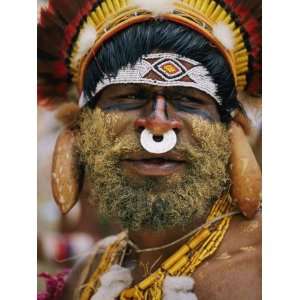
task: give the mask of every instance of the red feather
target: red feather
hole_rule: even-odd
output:
[[[60,62],[55,62],[53,65],[53,72],[55,77],[58,78],[66,78],[68,74],[68,70],[64,62],[62,61],[58,61]]]
[[[62,73],[64,72],[60,71],[57,72],[57,68],[60,69],[62,69],[62,67],[58,65],[64,65],[63,66],[65,67],[63,61],[59,61],[55,60],[55,61],[48,60],[44,60],[38,59],[38,73],[40,77],[52,77],[58,79],[56,78],[62,77],[58,75],[59,72],[62,76]],[[63,76],[66,78],[67,73],[66,75]],[[60,67],[56,67],[57,65]]]
[[[243,25],[243,26],[248,33],[251,34],[253,32],[257,31],[258,29],[258,23],[256,19],[252,18],[250,19],[244,24]]]
[[[40,13],[39,24],[43,27],[47,27],[57,26],[62,29],[65,27],[65,23],[55,15],[53,11],[50,10],[45,8],[41,8]]]
[[[39,105],[45,106],[49,107],[49,103],[56,101],[62,101],[66,100],[66,95],[68,88],[67,77],[68,79],[68,68],[65,62],[68,55],[68,51],[75,36],[79,30],[79,26],[83,18],[90,12],[97,0],[49,0],[48,7],[41,8],[39,22],[37,32],[39,61],[38,62],[38,77],[40,82],[38,85],[38,100]]]
[[[240,5],[238,6],[234,9],[234,11],[238,16],[241,23],[245,23],[246,21],[251,15],[248,9]]]
[[[58,16],[64,20],[67,25],[76,15],[80,7],[78,7],[77,2],[78,0],[73,1],[65,0],[49,0],[49,6]]]
[[[260,80],[257,79],[257,77],[261,78],[261,71],[261,66],[259,62],[261,59],[261,0],[224,0],[225,4],[232,10],[234,14],[238,19],[242,27],[247,33],[248,38],[247,39],[250,45],[251,49],[252,64],[251,67],[254,74],[259,73],[260,75],[253,75],[253,81],[250,77],[250,82],[248,85],[248,89],[250,89],[252,93],[256,89],[257,93],[261,91]]]

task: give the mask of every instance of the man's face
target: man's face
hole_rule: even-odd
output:
[[[229,183],[227,168],[229,153],[229,142],[227,129],[220,123],[220,119],[215,101],[209,96],[193,88],[173,87],[162,87],[134,84],[108,86],[96,99],[96,107],[92,110],[84,110],[81,115],[80,128],[79,149],[90,183],[93,201],[99,208],[101,212],[110,216],[120,218],[124,226],[134,230],[143,227],[158,229],[178,225],[184,225],[190,222],[195,218],[205,216],[214,200],[220,196]],[[175,121],[178,126],[174,129],[177,136],[177,143],[174,149],[164,154],[153,154],[144,150],[140,144],[140,135],[143,128],[143,120],[155,119],[158,113],[163,114],[166,122]],[[157,113],[157,104],[158,98],[164,110]]]

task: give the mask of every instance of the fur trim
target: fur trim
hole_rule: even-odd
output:
[[[84,56],[93,45],[95,43],[97,36],[97,32],[95,27],[91,25],[87,24],[82,30],[80,33],[80,35],[78,41],[78,51],[76,56],[76,60],[77,60]]]
[[[71,126],[76,123],[77,120],[80,112],[80,109],[78,105],[74,103],[63,103],[58,109],[56,113],[56,118],[66,126]]]
[[[191,292],[193,288],[194,284],[194,280],[190,277],[184,276],[179,276],[175,277],[167,276],[164,281],[163,288],[164,298],[162,299],[167,300],[197,300],[197,296],[193,293]]]
[[[100,280],[101,286],[91,299],[92,300],[113,300],[119,296],[122,291],[130,286],[133,280],[129,269],[124,268],[118,265],[113,265],[110,270],[103,274]]]
[[[232,50],[234,47],[234,36],[233,32],[227,24],[220,22],[213,26],[213,32],[214,36],[218,38],[219,40],[228,50]]]
[[[152,12],[155,16],[162,14],[171,12],[173,11],[175,7],[173,3],[175,1],[171,0],[131,0],[131,4],[139,6],[139,7]]]

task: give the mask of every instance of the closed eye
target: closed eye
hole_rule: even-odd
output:
[[[198,115],[208,120],[213,121],[213,118],[208,108],[211,104],[215,105],[212,102],[193,97],[187,96],[180,96],[172,100],[172,105],[179,111],[187,113],[192,114]]]
[[[125,111],[138,109],[144,106],[147,101],[147,97],[142,93],[138,93],[134,94],[123,94],[114,96],[110,99],[106,101],[104,100],[105,101],[102,100],[99,104],[103,110],[107,111],[120,110]]]
[[[176,105],[174,106],[178,105],[186,107],[198,109],[201,107],[202,107],[207,104],[206,101],[205,101],[201,99],[189,96],[178,96],[180,97],[172,98],[172,102]]]

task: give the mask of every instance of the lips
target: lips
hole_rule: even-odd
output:
[[[175,152],[171,152],[163,154],[151,154],[144,152],[140,152],[138,153],[134,153],[129,155],[121,160],[122,167],[130,171],[142,176],[165,176],[170,175],[183,169],[185,165],[185,161],[183,157],[179,154]]]

